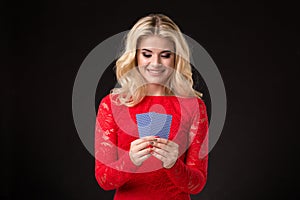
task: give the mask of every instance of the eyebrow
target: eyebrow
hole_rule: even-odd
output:
[[[171,53],[173,51],[169,50],[164,50],[159,53]],[[153,52],[151,50],[143,48],[144,49],[140,49],[148,52]]]

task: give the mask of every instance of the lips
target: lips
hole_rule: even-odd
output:
[[[165,69],[158,69],[160,70],[156,69],[146,69],[146,71],[147,71],[152,75],[159,75],[164,72],[165,72]]]

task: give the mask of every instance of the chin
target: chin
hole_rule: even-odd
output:
[[[150,79],[146,79],[148,84],[154,84],[161,85],[165,85],[165,84],[167,80],[167,79],[156,80]]]

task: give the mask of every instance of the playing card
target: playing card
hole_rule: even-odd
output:
[[[172,115],[162,114],[156,113],[152,113],[152,122],[150,126],[152,128],[150,128],[153,135],[158,136],[158,137],[168,139],[170,130],[170,126],[172,121]]]
[[[151,131],[151,126],[150,128],[151,122],[151,118],[149,114],[151,113],[144,113],[142,114],[136,114],[136,119],[138,126],[138,130],[140,139],[142,137],[144,137],[150,135]]]
[[[168,139],[172,120],[172,115],[156,113],[157,112],[150,112],[146,113],[136,114],[136,118],[138,126],[139,136],[141,137],[154,135],[159,137],[162,138]]]

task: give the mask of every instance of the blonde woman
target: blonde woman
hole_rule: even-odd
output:
[[[208,151],[208,121],[205,104],[201,99],[201,93],[193,89],[193,84],[191,68],[189,60],[190,55],[189,48],[178,26],[169,17],[162,14],[151,14],[138,20],[128,33],[126,38],[124,51],[116,63],[116,75],[120,87],[112,90],[110,94],[106,96],[101,100],[97,114],[95,132],[95,177],[100,186],[105,190],[116,190],[114,199],[118,200],[133,199],[178,199],[182,200],[190,199],[190,194],[197,194],[203,189],[207,179]],[[150,114],[154,116],[159,116],[158,120],[151,118],[143,128],[151,127],[145,135],[141,136],[141,129],[138,123],[138,114]],[[171,116],[169,127],[163,131],[157,129],[162,123],[165,128],[166,118],[160,116]],[[158,135],[162,133],[164,137]]]

